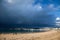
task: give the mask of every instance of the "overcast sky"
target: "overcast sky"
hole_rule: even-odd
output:
[[[60,17],[60,0],[2,0],[0,4],[0,20],[1,18],[0,22],[3,23],[16,23],[17,24],[26,23],[24,22],[29,23],[34,23],[45,24],[54,25],[52,24],[56,23],[56,18],[59,17]]]

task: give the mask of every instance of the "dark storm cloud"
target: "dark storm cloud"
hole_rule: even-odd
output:
[[[3,23],[14,23],[18,24],[25,23],[33,23],[42,24],[46,24],[53,25],[55,22],[55,15],[54,14],[50,14],[50,12],[54,11],[55,7],[54,8],[54,4],[44,5],[41,3],[37,2],[39,4],[33,4],[36,2],[34,0],[3,0],[0,5],[0,9],[1,7],[0,12],[0,20],[1,18],[0,22]],[[41,1],[42,1],[43,0],[41,0]],[[45,3],[45,2],[44,1],[44,3]]]

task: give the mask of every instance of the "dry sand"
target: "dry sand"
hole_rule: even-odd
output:
[[[7,34],[0,34],[0,40],[60,40],[60,32],[58,32],[54,30],[46,32],[44,32],[32,33],[25,33],[23,34],[19,33],[15,34],[11,33]]]

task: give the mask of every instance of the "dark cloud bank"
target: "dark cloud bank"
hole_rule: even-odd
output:
[[[0,27],[8,28],[6,27],[10,28],[8,27],[21,27],[30,28],[34,28],[47,27],[52,27],[53,26],[54,28],[55,24],[55,22],[56,20],[55,21],[56,18],[54,14],[50,14],[48,13],[53,11],[53,9],[49,8],[48,5],[44,7],[42,4],[37,4],[35,5],[33,0],[13,0],[13,2],[5,1],[6,0],[1,0],[0,3]]]

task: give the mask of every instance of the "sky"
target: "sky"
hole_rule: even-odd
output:
[[[41,24],[52,25],[56,25],[56,18],[59,17],[60,17],[60,0],[1,0],[0,3],[0,20],[1,18],[0,23],[5,23],[9,24],[7,23],[16,24],[21,24],[25,23],[30,24]]]

